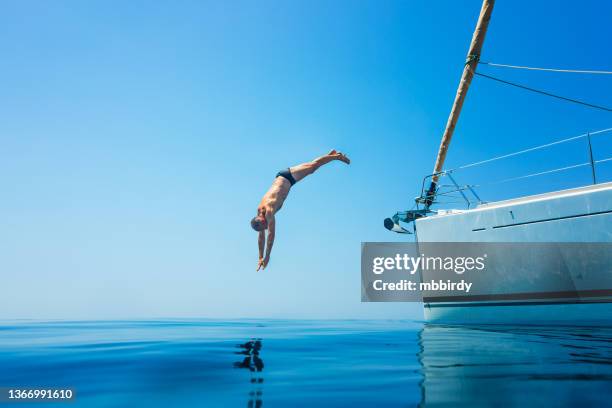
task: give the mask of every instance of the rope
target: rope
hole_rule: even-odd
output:
[[[533,92],[541,94],[563,100],[602,110],[609,112],[612,112],[612,109],[610,108],[592,104],[578,100],[565,97],[557,95],[547,92],[528,87],[523,85],[507,81],[491,76],[477,72],[473,74],[483,77],[502,83]]]
[[[479,61],[480,64],[489,65],[489,66],[509,68],[530,70],[541,71],[555,72],[570,73],[595,74],[611,75],[612,71],[592,70],[579,70],[565,69],[545,68],[535,67],[521,66],[501,64]]]

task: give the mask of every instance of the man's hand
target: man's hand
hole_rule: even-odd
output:
[[[260,258],[258,262],[258,264],[257,271],[258,271],[263,267],[265,269],[264,259],[262,258]]]
[[[266,216],[268,227],[267,242],[265,254],[263,261],[263,268],[265,269],[269,263],[271,251],[274,243],[275,235],[275,220],[273,212],[267,212]]]

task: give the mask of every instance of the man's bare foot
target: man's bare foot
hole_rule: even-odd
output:
[[[347,164],[350,164],[350,159],[344,154],[335,150],[331,150],[328,154],[328,155],[333,157],[335,160],[339,160]]]

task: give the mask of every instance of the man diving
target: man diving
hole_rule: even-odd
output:
[[[275,215],[281,208],[293,185],[307,176],[313,173],[322,166],[332,161],[338,160],[350,165],[350,160],[346,155],[335,150],[331,150],[328,154],[317,158],[310,162],[303,163],[278,172],[275,179],[270,188],[263,197],[257,209],[257,214],[251,221],[252,228],[259,233],[258,240],[259,253],[258,272],[261,268],[265,269],[268,265],[275,235]],[[267,239],[267,247],[265,233],[266,228],[268,230]]]

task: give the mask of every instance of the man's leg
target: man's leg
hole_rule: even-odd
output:
[[[296,182],[313,173],[319,168],[324,165],[330,162],[335,160],[339,160],[349,164],[350,160],[342,153],[333,150],[326,155],[317,158],[310,162],[305,163],[295,166],[289,168],[290,171]]]

